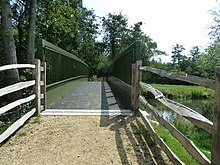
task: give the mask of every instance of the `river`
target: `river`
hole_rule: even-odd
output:
[[[194,99],[192,100],[175,100],[175,101],[180,103],[196,111],[205,116],[211,120],[212,120],[212,113],[214,109],[214,104],[213,100],[209,99],[204,100]],[[151,105],[152,105],[158,110],[160,115],[165,119],[171,122],[177,119],[181,119],[181,117],[176,113],[165,106],[156,100],[154,99],[150,99],[148,100]]]

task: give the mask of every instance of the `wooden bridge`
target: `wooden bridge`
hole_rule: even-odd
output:
[[[19,99],[0,108],[0,114],[4,114],[14,108],[30,102],[34,102],[34,107],[14,123],[0,135],[0,142],[4,141],[29,119],[32,115],[76,115],[123,116],[135,116],[139,114],[151,135],[160,146],[169,158],[175,164],[184,164],[168,146],[156,132],[148,118],[150,112],[155,117],[158,123],[168,129],[173,136],[177,139],[199,164],[220,164],[220,94],[220,68],[216,68],[216,80],[212,80],[185,74],[174,73],[146,66],[142,66],[141,55],[144,44],[138,41],[133,44],[118,57],[107,70],[107,81],[99,81],[95,82],[87,81],[81,81],[75,89],[65,92],[59,99],[55,98],[53,105],[46,106],[46,90],[53,90],[64,84],[76,79],[87,77],[89,68],[86,64],[76,57],[50,43],[43,41],[38,42],[37,58],[39,58],[34,65],[24,64],[9,65],[0,67],[0,71],[25,68],[33,69],[34,79],[26,82],[20,82],[0,89],[0,97],[11,93],[17,91],[31,87],[35,89],[33,93],[28,97]],[[151,72],[169,78],[183,81],[211,88],[216,91],[216,105],[213,122],[209,120],[194,110],[167,98],[158,90],[154,88],[149,84],[142,82],[142,72]],[[212,152],[212,159],[210,160],[184,135],[180,131],[167,121],[161,117],[156,108],[149,104],[147,100],[141,95],[141,89],[145,89],[153,94],[157,100],[178,114],[190,121],[197,126],[212,134],[213,139]],[[46,78],[48,84],[46,86]],[[139,108],[144,106],[144,109]]]

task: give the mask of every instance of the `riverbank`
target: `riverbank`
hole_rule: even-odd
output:
[[[214,90],[207,88],[199,86],[177,85],[169,85],[155,84],[151,84],[152,86],[160,91],[168,98],[175,101],[187,106],[203,115],[211,121],[212,121],[214,108]],[[165,119],[171,123],[181,132],[193,142],[210,160],[211,156],[211,152],[212,138],[210,134],[203,130],[197,127],[186,119],[178,115],[173,111],[163,105],[152,97],[152,95],[148,96],[149,92],[148,91],[145,95],[152,106],[153,105],[158,110],[161,116]],[[161,126],[154,126],[155,128],[164,140],[169,143],[170,141],[170,146],[172,149],[175,138],[167,132],[167,130]],[[178,156],[183,156],[182,159],[187,161],[188,158],[187,154],[182,154],[185,152],[182,146],[174,145],[177,148],[173,149]],[[190,161],[194,164],[198,164],[196,162]]]

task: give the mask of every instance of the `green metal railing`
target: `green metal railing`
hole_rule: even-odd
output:
[[[70,53],[60,48],[45,40],[41,39],[37,40],[37,47],[36,58],[40,59],[42,61],[47,63],[47,84],[52,84],[75,77],[82,76],[88,76],[90,68],[89,67],[86,63],[77,57]]]
[[[136,41],[123,52],[110,66],[107,71],[107,79],[109,83],[117,89],[117,93],[119,94],[123,101],[122,103],[125,108],[133,109],[132,101],[133,95],[132,97],[132,92],[131,88],[132,84],[132,64],[136,64],[138,63],[136,62],[141,60],[142,51],[145,45],[140,41]]]
[[[113,76],[121,80],[130,85],[131,85],[132,75],[132,64],[139,60],[141,60],[141,51],[143,47],[143,44],[140,40],[136,41],[123,52],[109,67],[107,72],[108,76]]]

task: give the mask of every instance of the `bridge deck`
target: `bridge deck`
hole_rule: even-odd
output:
[[[50,106],[49,109],[45,110],[42,114],[43,115],[120,115],[132,115],[132,111],[128,109],[125,109],[126,105],[122,105],[120,101],[117,97],[118,96],[114,95],[110,87],[107,82],[103,82],[98,81],[94,82],[81,82],[81,83],[78,87],[71,91],[69,93],[62,97]]]

